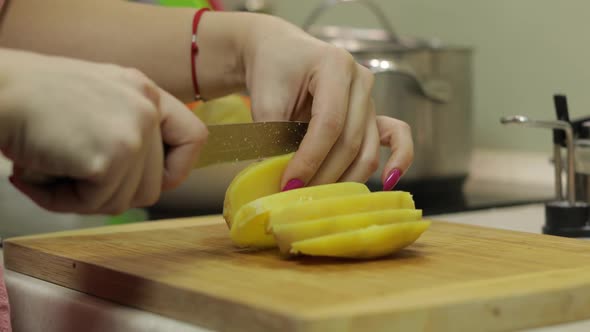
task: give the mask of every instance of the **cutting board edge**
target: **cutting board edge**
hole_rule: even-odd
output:
[[[77,261],[67,257],[47,254],[17,243],[7,243],[3,249],[5,269],[19,273],[47,282],[51,283],[121,305],[158,314],[202,327],[214,329],[219,328],[225,331],[255,331],[266,330],[275,326],[280,326],[280,330],[286,332],[301,331],[301,326],[306,324],[304,316],[300,315],[289,315],[279,310],[273,310],[265,306],[259,307],[246,303],[224,298],[217,294],[214,296],[203,292],[190,294],[203,297],[205,310],[196,310],[190,314],[196,319],[185,319],[181,313],[186,307],[179,305],[167,307],[163,309],[149,305],[134,305],[132,301],[119,298],[121,296],[110,296],[101,291],[97,291],[84,286],[78,287],[66,281],[53,278],[49,282],[46,276],[32,268],[35,264],[49,264],[63,273],[57,275],[67,278],[73,277],[73,270],[87,269],[99,271],[106,271],[115,275],[141,280],[134,276],[127,273],[106,268],[99,268],[93,264]],[[210,322],[207,317],[214,317],[215,305],[219,306],[218,312],[223,312],[229,306],[236,307],[232,314],[243,316],[239,321],[239,326],[219,326]],[[165,289],[155,290],[162,294],[169,292],[165,295],[171,303],[179,303],[178,299],[185,295],[181,292],[184,288],[165,284]],[[27,264],[20,264],[16,258],[15,251],[20,251],[28,255]],[[56,277],[56,272],[51,275]],[[93,274],[94,279],[98,275]]]
[[[509,295],[505,291],[478,301],[467,296],[455,300],[450,307],[448,302],[420,304],[413,304],[417,307],[403,308],[369,308],[355,312],[359,306],[370,306],[370,303],[360,303],[355,307],[331,308],[335,311],[342,310],[336,314],[324,311],[316,314],[305,312],[287,314],[272,310],[266,306],[255,307],[242,302],[236,303],[220,297],[202,293],[191,293],[195,296],[206,297],[207,311],[198,311],[193,320],[188,320],[176,310],[182,310],[183,304],[163,309],[149,305],[134,306],[132,302],[106,295],[102,292],[75,286],[64,281],[54,280],[53,283],[123,305],[159,314],[208,328],[219,328],[225,331],[255,331],[280,326],[280,331],[304,331],[308,332],[325,331],[365,331],[368,323],[375,324],[401,330],[449,331],[472,330],[482,326],[497,327],[501,330],[508,328],[530,328],[544,326],[590,318],[590,310],[579,310],[583,308],[590,309],[590,280],[590,270],[582,267],[538,273],[517,277],[509,277],[487,282],[501,284],[506,283],[514,287],[510,279],[519,278],[529,283],[531,277],[549,277],[559,280],[573,275],[578,283],[555,288],[556,296],[552,296],[553,302],[548,304],[537,301],[527,301],[539,304],[543,307],[532,308],[538,313],[550,309],[557,312],[563,303],[576,302],[568,299],[586,297],[586,302],[580,300],[574,316],[548,320],[542,323],[525,321],[515,326],[512,317],[504,318],[510,321],[507,325],[497,321],[496,312],[511,311],[503,306],[493,303]],[[30,264],[61,264],[62,277],[71,276],[73,270],[92,266],[92,264],[76,261],[70,258],[46,254],[19,244],[9,243],[5,249],[5,265],[10,270],[44,280],[42,273],[38,273],[33,269],[27,269],[26,264],[19,264],[14,258],[13,250],[19,250],[33,255],[33,259],[25,260]],[[234,307],[233,314],[243,316],[236,327],[220,326],[208,321],[207,317],[226,310],[227,306]],[[458,292],[460,287],[465,295],[465,289],[477,287],[483,283],[479,281],[461,285],[451,285],[434,290],[433,297]],[[157,290],[161,293],[167,293],[170,302],[177,302],[182,296],[182,288],[166,285],[165,289]],[[529,296],[547,296],[546,292],[540,294],[528,289]],[[372,307],[379,307],[379,301],[392,300],[383,298],[372,303]],[[128,276],[125,272],[109,270],[111,273]],[[518,302],[527,302],[526,298],[520,297],[512,300]],[[524,306],[518,303],[512,303],[516,308],[513,313]],[[477,312],[485,312],[490,315],[484,317],[478,316]],[[458,319],[466,316],[479,318],[468,320]],[[398,301],[404,301],[404,297],[398,296]],[[213,310],[218,301],[219,309]],[[373,331],[378,331],[379,327],[375,325]],[[474,306],[485,307],[484,311]],[[406,294],[408,299],[415,296]],[[457,326],[457,322],[466,324]],[[526,309],[531,310],[530,304]],[[501,328],[497,325],[506,325]]]

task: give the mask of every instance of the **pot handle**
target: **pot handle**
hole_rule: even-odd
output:
[[[386,33],[389,40],[392,41],[397,42],[398,38],[392,26],[384,15],[382,10],[371,0],[326,0],[315,8],[312,12],[307,18],[302,27],[306,32],[310,28],[313,23],[327,10],[332,7],[343,4],[348,3],[358,3],[363,5],[373,13]]]

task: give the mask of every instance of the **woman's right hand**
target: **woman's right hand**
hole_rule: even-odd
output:
[[[116,66],[0,49],[0,150],[12,161],[15,168],[10,182],[39,205],[49,210],[59,212],[117,214],[129,208],[147,206],[156,202],[162,190],[174,188],[182,182],[190,171],[207,136],[207,128],[182,103],[160,88],[139,71]],[[34,185],[23,180],[22,175],[24,170],[56,177],[65,177],[73,180],[52,185]]]

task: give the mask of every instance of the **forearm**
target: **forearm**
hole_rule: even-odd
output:
[[[10,2],[0,30],[0,46],[110,63],[137,68],[153,79],[156,83],[182,100],[192,100],[194,95],[191,77],[190,47],[192,20],[195,10],[187,8],[165,8],[116,0],[91,1],[87,0],[55,0],[49,1],[18,0]],[[233,14],[217,13],[207,13],[201,21],[198,39],[201,54],[197,57],[198,81],[204,97],[217,96],[243,88],[241,71],[235,24],[230,24]]]

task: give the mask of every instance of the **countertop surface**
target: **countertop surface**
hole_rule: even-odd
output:
[[[14,331],[58,331],[62,332],[77,331],[164,331],[195,332],[208,330],[147,312],[123,306],[11,271],[5,271],[6,282],[11,302]],[[525,156],[519,153],[511,153],[488,151],[480,151],[473,160],[473,174],[466,186],[466,190],[481,189],[481,185],[494,191],[494,186],[503,190],[514,188],[535,188],[530,190],[552,192],[552,173],[546,154],[532,154]],[[540,233],[544,218],[543,204],[533,204],[512,207],[430,216],[429,218],[454,222],[535,233]],[[565,331],[575,332],[590,331],[590,320],[528,330],[536,332]],[[7,170],[6,164],[0,160],[0,173]],[[0,216],[4,222],[7,216]]]

